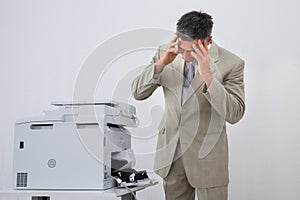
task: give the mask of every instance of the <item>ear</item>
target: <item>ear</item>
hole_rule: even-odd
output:
[[[207,45],[211,44],[212,42],[212,36],[209,36],[207,40]]]

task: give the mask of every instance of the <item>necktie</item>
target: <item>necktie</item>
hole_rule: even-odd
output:
[[[182,92],[181,105],[185,100],[186,94],[191,83],[194,77],[194,72],[195,72],[193,63],[187,63],[185,64],[184,73],[184,78]]]
[[[185,81],[186,83],[185,82],[186,85],[184,86],[188,87],[191,83],[194,77],[194,67],[193,63],[190,63],[186,65],[185,72]]]

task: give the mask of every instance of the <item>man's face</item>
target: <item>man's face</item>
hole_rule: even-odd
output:
[[[182,56],[182,58],[186,61],[191,62],[195,59],[191,54],[191,53],[193,50],[192,44],[196,44],[197,46],[197,40],[190,41],[184,40],[180,38],[178,38],[178,48],[179,52]]]

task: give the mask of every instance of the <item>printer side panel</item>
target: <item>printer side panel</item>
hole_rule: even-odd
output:
[[[114,186],[114,180],[104,178],[104,165],[98,159],[93,156],[96,151],[99,154],[104,153],[101,149],[103,146],[103,135],[99,134],[98,129],[92,126],[87,126],[79,128],[75,123],[51,122],[45,122],[41,123],[27,123],[17,124],[15,127],[14,154],[13,162],[14,186],[15,189],[106,189]],[[84,139],[85,136],[93,140],[95,146],[99,148],[94,150],[86,145]],[[103,155],[98,156],[103,158]]]

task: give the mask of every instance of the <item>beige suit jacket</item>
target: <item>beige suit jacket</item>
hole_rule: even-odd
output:
[[[220,47],[213,41],[209,50],[211,61],[211,70],[213,74],[213,79],[208,90],[204,81],[199,73],[196,73],[187,93],[186,99],[181,105],[181,100],[183,81],[184,60],[178,55],[174,61],[165,67],[158,77],[154,78],[154,64],[162,55],[166,46],[164,45],[160,47],[151,62],[137,78],[133,81],[132,86],[133,97],[138,100],[143,100],[147,98],[160,86],[162,87],[165,100],[165,109],[163,119],[160,124],[157,143],[154,170],[163,178],[167,176],[173,161],[177,159],[181,154],[175,155],[176,147],[179,141],[182,151],[182,157],[185,170],[188,179],[191,185],[196,188],[202,188],[222,186],[229,184],[228,165],[228,145],[226,131],[226,122],[233,124],[239,121],[242,117],[245,111],[244,80],[244,61],[240,58],[232,53]]]

